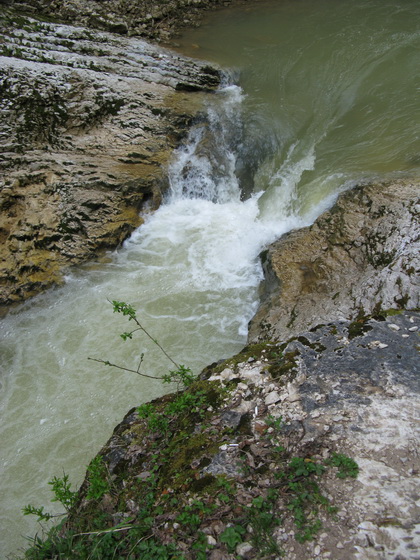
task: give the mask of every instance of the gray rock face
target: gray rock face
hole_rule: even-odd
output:
[[[268,337],[282,340],[322,323],[354,318],[358,315],[371,314],[377,309],[400,308],[418,308],[420,303],[419,276],[420,262],[418,181],[401,180],[386,184],[360,186],[342,195],[332,209],[320,216],[312,226],[289,233],[270,246],[265,257],[266,277],[266,293],[261,306],[251,323],[249,335],[250,340]]]
[[[286,518],[283,527],[276,535],[288,560],[327,558],[339,560],[373,560],[416,559],[420,550],[420,511],[417,504],[419,479],[418,471],[419,433],[416,419],[420,412],[420,370],[418,354],[419,313],[403,311],[395,316],[366,321],[356,329],[354,323],[337,322],[306,332],[279,347],[274,344],[266,348],[254,367],[261,381],[258,385],[247,384],[249,364],[238,364],[233,377],[240,381],[232,402],[240,394],[251,404],[253,432],[257,432],[263,415],[281,419],[281,443],[297,455],[328,459],[335,450],[355,458],[360,470],[357,479],[343,483],[331,475],[325,481],[327,495],[337,504],[342,503],[336,523],[326,516],[322,520],[324,527],[313,542],[303,545],[293,540],[293,527]],[[230,461],[234,465],[239,453],[232,450]],[[209,378],[223,382],[221,374]],[[231,411],[242,411],[240,404]],[[275,391],[280,399],[270,398]]]
[[[63,25],[44,23],[6,11],[0,18],[2,41],[0,45],[0,240],[0,303],[8,303],[25,298],[60,280],[62,267],[94,257],[100,249],[117,246],[141,221],[138,210],[157,206],[166,187],[165,168],[172,150],[199,111],[206,93],[216,88],[219,82],[218,71],[139,40]]]

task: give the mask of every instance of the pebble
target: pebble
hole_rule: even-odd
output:
[[[273,391],[269,393],[268,393],[266,397],[265,398],[265,404],[268,405],[276,403],[280,400],[280,396],[278,392],[277,391]]]
[[[408,329],[410,332],[414,332],[418,330],[418,328],[419,327],[416,326],[412,327]]]
[[[388,347],[388,345],[379,341],[380,340],[376,340],[369,343],[368,347],[372,349],[375,348],[380,348],[382,349]]]
[[[321,549],[319,545],[317,545],[318,546],[315,546],[314,553],[316,556],[320,556],[319,555],[321,551]]]
[[[236,553],[240,556],[242,557],[247,555],[247,553],[251,551],[253,548],[253,546],[248,542],[245,542],[238,544],[236,548]]]
[[[336,545],[336,548],[340,549],[344,549],[344,545],[340,542],[339,541]]]
[[[397,325],[393,323],[389,323],[391,324],[388,324],[388,328],[392,329],[390,330],[399,331],[400,329],[401,328]]]

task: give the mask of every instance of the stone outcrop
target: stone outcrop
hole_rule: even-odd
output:
[[[336,320],[344,320],[374,313],[378,310],[392,308],[418,308],[420,304],[419,275],[420,266],[419,217],[419,180],[400,180],[389,183],[359,186],[341,195],[333,208],[318,218],[312,226],[291,232],[270,246],[264,257],[264,265],[266,269],[266,290],[260,308],[250,324],[249,339],[268,338],[285,339],[311,327]]]
[[[166,396],[129,412],[90,467],[69,518],[47,547],[49,554],[76,546],[87,552],[100,548],[104,534],[108,534],[107,548],[121,559],[134,554],[145,557],[222,560],[253,559],[415,560],[420,550],[420,521],[418,505],[419,472],[418,467],[419,364],[417,347],[420,313],[404,311],[352,323],[339,321],[302,334],[286,342],[268,342],[247,346],[241,353],[224,362],[210,366],[186,391]]]
[[[219,75],[216,69],[190,60],[140,40],[76,27],[42,22],[7,10],[1,15],[0,70],[0,213],[0,303],[7,304],[24,299],[59,281],[66,266],[92,258],[104,249],[117,246],[142,222],[138,211],[157,207],[167,184],[165,169],[171,153],[202,106],[204,96],[218,86]]]
[[[153,0],[94,0],[90,1],[82,0],[3,0],[3,2],[29,14],[48,16],[65,22],[76,23],[85,27],[97,29],[130,36],[139,36],[154,40],[169,41],[180,28],[197,24],[207,10],[231,4],[244,3],[248,0],[161,0],[157,2]]]

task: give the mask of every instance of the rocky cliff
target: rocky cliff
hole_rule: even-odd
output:
[[[9,9],[0,16],[1,35],[0,48],[0,241],[0,303],[7,304],[26,298],[59,281],[66,266],[91,258],[103,249],[117,246],[141,221],[138,211],[157,207],[167,186],[165,170],[172,150],[202,106],[203,96],[216,88],[219,82],[218,71],[137,39],[71,26],[47,23],[21,15]]]

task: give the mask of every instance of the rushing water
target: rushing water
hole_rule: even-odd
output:
[[[226,10],[212,16],[207,25],[184,36],[180,49],[194,56],[220,63],[235,77],[236,85],[227,85],[217,93],[208,109],[208,123],[194,127],[185,146],[176,151],[170,171],[171,191],[164,205],[104,264],[94,263],[72,272],[64,286],[37,297],[3,319],[0,329],[1,382],[0,465],[0,557],[16,549],[24,542],[22,535],[34,533],[35,522],[21,516],[22,505],[48,505],[51,495],[47,481],[68,471],[75,486],[81,481],[86,465],[106,440],[115,425],[128,409],[162,393],[162,384],[87,361],[88,357],[109,359],[135,368],[144,351],[143,371],[158,376],[172,365],[141,337],[124,343],[117,335],[127,329],[122,317],[113,314],[108,299],[122,299],[135,305],[143,322],[175,359],[198,372],[204,365],[238,351],[246,340],[247,323],[256,309],[261,276],[258,254],[265,245],[289,229],[310,223],[340,192],[358,181],[419,173],[420,153],[418,125],[419,93],[420,6],[417,0],[297,0],[282,0],[247,9]]]

